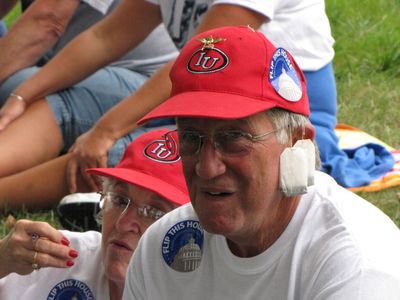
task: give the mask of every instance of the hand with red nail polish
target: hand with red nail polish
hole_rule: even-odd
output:
[[[16,273],[21,275],[25,275],[44,267],[68,268],[74,265],[74,259],[78,257],[78,252],[70,247],[70,241],[61,232],[45,222],[39,222],[27,220],[20,220],[15,223],[7,236],[0,240],[0,278],[4,277],[12,273]]]

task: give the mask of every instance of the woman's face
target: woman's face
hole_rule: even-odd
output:
[[[139,239],[147,228],[156,221],[153,214],[146,215],[143,211],[144,206],[148,211],[155,212],[157,216],[157,211],[165,213],[171,211],[176,206],[158,195],[146,189],[119,181],[115,186],[113,192],[106,195],[104,199],[103,212],[102,239],[102,255],[105,272],[109,280],[114,281],[120,281],[124,283],[127,269],[130,259],[137,246]],[[127,198],[129,203],[127,204]]]

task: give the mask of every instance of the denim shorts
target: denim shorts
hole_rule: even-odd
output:
[[[6,34],[7,30],[7,28],[4,22],[5,21],[0,20],[0,37],[4,36]]]
[[[61,130],[64,142],[62,153],[65,153],[73,144],[77,137],[89,130],[97,121],[100,117],[126,97],[130,95],[142,85],[148,77],[139,73],[124,68],[116,67],[106,67],[101,69],[72,87],[47,96],[46,98],[54,114],[55,119]],[[173,124],[172,119],[149,123],[145,127],[137,129],[128,135],[118,140],[109,153],[109,162],[110,166],[115,165],[121,158],[126,146],[143,132],[151,130],[155,126],[159,126]],[[4,82],[0,89],[0,106],[6,100],[9,94],[22,82],[31,76],[41,68],[36,67],[30,67],[16,73]]]

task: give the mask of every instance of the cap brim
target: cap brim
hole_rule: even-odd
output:
[[[88,173],[102,176],[115,178],[122,181],[147,189],[157,194],[171,202],[175,204],[180,205],[184,204],[188,202],[188,196],[180,190],[174,186],[167,183],[157,178],[141,172],[135,171],[130,169],[118,168],[97,168],[95,169],[88,169],[87,171]]]
[[[244,95],[222,93],[216,92],[195,91],[193,92],[180,93],[170,98],[139,120],[138,125],[142,124],[153,119],[168,117],[199,117],[225,119],[233,119],[244,118],[257,113],[271,108],[277,106],[277,103],[272,101],[270,102],[264,100],[242,96]]]

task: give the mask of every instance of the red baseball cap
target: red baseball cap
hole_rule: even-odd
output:
[[[171,69],[170,76],[172,83],[171,97],[141,119],[138,123],[140,124],[152,119],[163,117],[204,117],[224,119],[232,119],[243,118],[274,107],[279,107],[297,113],[309,116],[309,106],[304,75],[289,52],[282,48],[275,47],[263,34],[245,26],[237,27],[221,27],[201,33],[191,39],[183,48]]]
[[[114,168],[94,168],[86,170],[89,173],[107,177],[111,177],[149,190],[157,194],[175,204],[180,205],[187,203],[190,201],[182,170],[181,157],[175,153],[173,153],[167,149],[163,135],[169,131],[168,129],[160,129],[145,133],[133,141],[126,149],[122,159]]]

